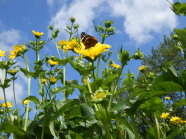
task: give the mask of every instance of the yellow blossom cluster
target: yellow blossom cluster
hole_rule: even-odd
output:
[[[5,51],[0,50],[0,57],[5,56]]]
[[[172,98],[168,97],[165,97],[165,99],[169,99],[168,100]]]
[[[14,74],[18,72],[18,70],[14,69],[10,70],[8,70],[7,73]]]
[[[47,83],[47,79],[43,78],[39,78],[41,79],[41,83],[45,85]]]
[[[165,119],[171,114],[169,113],[162,113],[160,117],[164,119]]]
[[[176,124],[186,123],[186,121],[182,120],[182,118],[175,116],[173,117],[171,117],[170,120],[171,123]],[[170,115],[170,113],[162,113],[160,117],[164,119],[168,118]]]
[[[36,36],[34,37],[39,38],[45,33],[41,32],[38,32],[34,30],[32,30],[32,33]]]
[[[75,46],[76,48],[78,45],[77,41],[74,39],[70,40],[72,41],[67,41],[61,40],[57,43],[59,44],[58,48],[62,49],[65,53],[70,50],[73,50]]]
[[[57,78],[56,78],[52,76],[51,77],[50,75],[49,80],[51,83],[56,83],[57,82]]]
[[[115,68],[120,68],[121,66],[115,63],[112,63],[111,66]]]
[[[85,57],[87,57],[93,60],[95,60],[96,57],[102,53],[109,50],[107,49],[111,47],[111,46],[106,44],[96,43],[95,46],[91,47],[87,49],[86,50],[86,46],[81,42],[78,43],[77,40],[73,39],[70,41],[66,41],[62,40],[57,43],[61,46],[59,46],[57,47],[61,49],[65,51],[63,52],[68,52],[66,51],[71,50],[75,52],[84,56]]]
[[[143,65],[139,67],[138,70],[140,71],[144,71],[148,66]]]
[[[5,103],[0,104],[4,107],[11,108],[12,107],[12,103],[8,101]]]
[[[48,63],[52,66],[53,66],[58,64],[59,63],[52,60],[48,60]]]
[[[25,45],[16,45],[15,47],[14,45],[14,50],[10,50],[10,55],[8,57],[11,59],[13,59],[17,57],[18,55],[19,57],[19,52],[26,48]]]

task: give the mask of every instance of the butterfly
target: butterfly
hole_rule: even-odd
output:
[[[88,49],[95,46],[98,42],[98,40],[93,36],[91,36],[87,34],[84,32],[81,33],[81,38],[84,45],[85,45],[85,49]]]

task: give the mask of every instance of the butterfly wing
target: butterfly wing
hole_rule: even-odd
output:
[[[84,32],[82,32],[81,35],[82,42],[84,43],[85,47],[85,49],[87,49],[91,47],[94,47],[98,42],[98,40],[93,36],[91,36],[87,34]]]

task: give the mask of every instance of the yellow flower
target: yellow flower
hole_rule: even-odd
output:
[[[102,98],[106,97],[106,93],[105,92],[101,92],[97,94],[93,97],[96,99],[104,99]]]
[[[74,39],[70,40],[72,41],[68,41],[60,40],[58,43],[60,46],[57,47],[61,49],[65,51],[63,52],[67,52],[69,50],[73,50],[75,46],[76,48],[78,45],[77,41]]]
[[[0,100],[2,100],[2,97],[0,97]]]
[[[14,75],[19,71],[15,69],[11,69],[13,70],[9,70],[6,72],[12,75]]]
[[[120,68],[120,65],[113,63],[110,65],[115,68]]]
[[[25,105],[29,103],[31,101],[29,100],[24,100],[24,102],[23,102]]]
[[[108,51],[107,47],[108,48],[112,47],[111,46],[106,44],[102,44],[98,42],[94,47],[91,47],[87,49],[85,49],[85,47],[83,43],[81,43],[81,46],[77,47],[74,48],[74,50],[75,52],[83,55],[83,56],[91,58],[93,61],[96,57],[97,56],[106,51]]]
[[[169,113],[162,113],[160,117],[164,119],[165,119],[171,114]]]
[[[47,82],[47,79],[43,78],[39,78],[41,79],[41,83],[44,84],[48,83]]]
[[[140,71],[144,71],[148,66],[143,65],[139,67],[138,70]]]
[[[48,63],[53,66],[57,64],[59,63],[51,60],[48,60]]]
[[[17,58],[18,52],[10,50],[10,55],[8,56],[10,59],[14,59],[16,56]]]
[[[8,103],[2,103],[2,106],[5,107],[11,108],[12,107],[12,103],[8,101],[6,102]]]
[[[15,57],[19,56],[19,52],[24,49],[27,48],[23,45],[16,45],[15,47],[14,45],[14,50],[12,50],[14,51],[10,50],[10,55],[8,56],[10,59],[14,59]]]
[[[32,33],[36,36],[34,37],[39,38],[45,33],[41,32],[38,32],[34,30],[32,30]]]
[[[56,83],[57,82],[57,78],[56,78],[52,76],[50,76],[49,79],[51,83]]]
[[[178,124],[182,123],[182,118],[178,117],[174,116],[176,117],[172,117],[170,118],[170,122],[172,122],[174,124]]]
[[[169,97],[165,97],[165,99],[172,99]]]
[[[185,123],[186,125],[186,121],[183,121],[182,119],[181,123]]]
[[[0,50],[0,57],[5,56],[5,51]]]

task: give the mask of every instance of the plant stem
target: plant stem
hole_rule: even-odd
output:
[[[15,93],[15,83],[13,79],[13,90],[14,100],[16,111],[17,109],[16,96]]]
[[[66,63],[63,67],[63,85],[65,88],[66,82]],[[62,96],[63,94],[63,99],[66,100],[66,96],[65,92],[66,94],[66,89],[63,89],[63,93]]]
[[[5,87],[1,88],[3,89],[3,92],[5,104],[6,105],[5,110],[7,111],[9,119],[11,123],[12,124],[13,124],[12,119],[11,119],[9,111],[7,107],[7,101],[6,96]],[[6,70],[2,69],[2,79],[1,80],[3,85],[4,83],[5,78],[6,74],[5,76],[5,71]]]
[[[24,126],[24,129],[26,132],[27,128],[27,123],[29,116],[29,102],[26,107],[26,114]],[[28,83],[27,88],[28,86],[27,91],[27,95],[29,98],[30,94],[30,89],[31,81],[31,77],[32,76],[28,75]],[[24,56],[23,55],[24,61],[27,71],[29,71],[28,61],[27,60],[25,55]]]
[[[13,122],[11,118],[10,113],[7,107],[9,107],[7,105],[7,101],[6,97],[5,88],[3,88],[3,93],[5,102],[6,108],[5,108],[8,114],[9,119],[11,123],[12,125],[13,123]]]
[[[158,139],[160,139],[160,128],[158,120],[156,116],[156,113],[154,113],[154,117],[156,125],[157,131],[157,133]]]
[[[134,119],[134,115],[132,115],[131,117],[130,115],[131,121],[131,122],[135,136],[135,139],[140,139],[140,137],[138,133],[138,128],[137,130],[136,124]]]
[[[43,120],[42,130],[41,139],[44,139],[45,126],[46,120],[46,116],[47,112],[46,111],[46,107],[44,110],[44,122]]]
[[[89,78],[87,76],[87,84],[90,95],[91,93],[91,98],[93,98],[92,91],[89,81]],[[98,111],[98,108],[96,104],[94,104],[95,110]]]
[[[112,91],[113,93],[113,94],[110,98],[110,99],[107,110],[109,111],[111,107],[112,102],[115,96],[115,94],[118,82],[122,73],[124,67],[123,65],[119,73],[119,74],[115,83],[115,85]]]
[[[29,116],[29,101],[28,104],[26,106],[26,116],[25,120],[24,129],[26,132],[27,128],[27,124]],[[28,85],[27,96],[30,96],[30,87],[31,81],[31,77],[28,77]]]
[[[101,59],[101,55],[99,55],[98,58],[97,66],[96,71],[96,77],[100,76],[98,75],[99,71],[99,67]],[[102,42],[101,43],[103,44],[105,40],[105,38],[106,37],[102,36]],[[106,31],[105,29],[104,36],[106,32]]]

